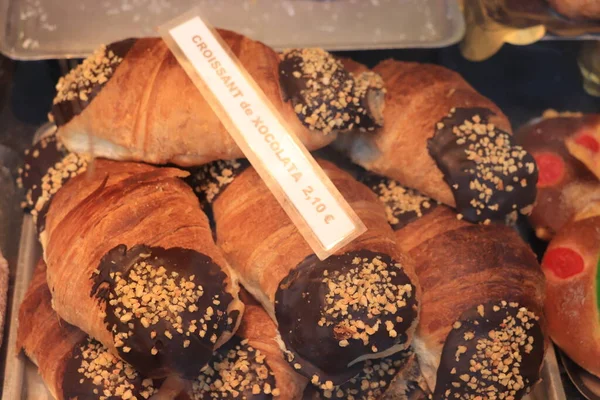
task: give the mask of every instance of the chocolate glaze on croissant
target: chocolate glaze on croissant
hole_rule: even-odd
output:
[[[138,245],[128,249],[123,244],[108,252],[103,258],[94,279],[92,293],[98,300],[106,303],[105,323],[111,330],[117,347],[122,358],[157,376],[166,376],[174,365],[185,377],[194,377],[200,367],[210,356],[221,332],[233,329],[234,322],[240,317],[238,311],[228,315],[227,308],[233,299],[230,293],[223,292],[221,283],[226,279],[226,275],[210,257],[189,249],[153,247]],[[186,359],[186,354],[195,354],[199,363],[194,362],[180,363],[180,359]],[[198,310],[207,310],[203,315],[199,315]],[[163,299],[171,299],[167,304]]]
[[[533,157],[520,147],[511,145],[511,136],[488,122],[492,111],[484,108],[458,108],[437,124],[435,133],[428,143],[428,150],[442,172],[453,193],[457,208],[467,221],[488,221],[502,219],[497,217],[519,213],[528,215],[531,211],[536,195],[537,170]]]
[[[293,355],[293,360],[303,366],[304,374],[323,376],[322,371],[339,371],[340,366],[347,366],[364,355],[366,350],[375,353],[392,347],[397,343],[408,343],[407,333],[417,316],[417,304],[410,279],[400,269],[396,271],[397,263],[387,254],[363,250],[331,256],[322,262],[314,255],[308,257],[294,269],[281,282],[275,296],[275,312],[282,340]],[[346,372],[338,372],[349,377],[360,371],[360,363],[353,367],[347,368]],[[324,350],[331,349],[344,348],[341,352]],[[323,381],[332,380],[324,376]],[[356,289],[367,287],[364,291]]]
[[[282,60],[279,66],[280,80],[284,96],[290,100],[298,117],[307,127],[325,132],[359,129],[371,131],[383,124],[383,83],[380,77],[370,71],[356,76],[346,70],[344,65],[332,55],[321,49],[315,48],[309,49],[294,49],[285,51],[282,55]]]
[[[19,185],[25,189],[25,200],[23,206],[31,212],[39,234],[44,231],[46,215],[53,195],[70,179],[85,171],[88,165],[89,157],[71,153],[58,141],[56,135],[52,134],[41,139],[25,152],[25,161],[23,166],[19,171]]]

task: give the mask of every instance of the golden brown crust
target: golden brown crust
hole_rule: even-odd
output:
[[[597,19],[600,18],[600,2],[596,0],[548,0],[552,7],[556,9],[560,13],[570,18],[578,19],[583,18]]]
[[[229,267],[222,254],[213,241],[207,218],[200,209],[194,193],[180,178],[188,174],[174,168],[157,168],[142,164],[98,160],[89,168],[88,172],[70,180],[54,197],[47,215],[46,228],[47,239],[44,244],[44,257],[48,266],[48,282],[53,298],[53,306],[61,317],[84,331],[102,343],[112,352],[116,354],[115,341],[106,326],[104,315],[107,305],[93,295],[94,277],[104,256],[112,249],[119,245],[125,245],[129,249],[138,244],[154,247],[188,249],[207,256],[227,274],[225,280],[225,291],[233,296],[227,312],[234,318],[232,330],[236,330],[239,319],[233,316],[231,312],[244,310],[237,297],[237,282],[229,273]],[[216,344],[216,348],[229,339],[234,332],[225,331]]]
[[[498,107],[489,100],[478,93],[457,73],[436,65],[385,60],[372,69],[384,79],[386,91],[384,114],[385,126],[375,133],[362,135],[360,139],[354,138],[354,143],[345,142],[351,138],[344,136],[339,138],[339,144],[347,149],[351,146],[360,147],[363,141],[370,150],[368,152],[351,150],[351,155],[355,162],[374,172],[393,178],[405,185],[414,188],[435,199],[451,206],[455,205],[454,197],[441,172],[427,150],[427,140],[433,136],[436,124],[449,114],[452,108],[467,107],[480,107],[490,109],[495,115],[489,120],[505,132],[511,132],[510,123]]]
[[[555,343],[576,362],[595,375],[600,376],[600,318],[598,308],[598,264],[600,252],[600,217],[596,215],[591,217],[566,224],[550,243],[541,265],[546,275],[546,297],[545,308],[550,335]],[[567,269],[558,271],[567,275],[557,276],[555,260],[551,260],[557,255],[553,251],[566,250],[574,251],[573,258],[569,258],[570,263],[563,265]],[[573,276],[570,271],[574,268],[582,270],[573,270]]]
[[[90,151],[97,156],[123,160],[133,160],[159,164],[172,163],[184,166],[197,165],[218,159],[230,159],[244,156],[210,107],[162,40],[154,38],[138,39],[111,78],[84,111],[58,130],[58,134],[68,148],[72,151],[83,153]],[[278,67],[279,55],[264,44],[226,30],[219,30],[220,34],[299,139],[311,150],[323,147],[336,138],[334,134],[324,135],[320,132],[311,131],[302,125],[289,102],[284,102],[280,92]]]
[[[54,311],[51,306],[51,295],[46,282],[46,265],[41,259],[37,266],[24,299],[19,309],[17,341],[17,349],[23,349],[29,358],[37,364],[41,376],[53,396],[60,400],[63,393],[62,383],[67,360],[75,346],[85,339],[86,334],[74,327],[61,321]]]

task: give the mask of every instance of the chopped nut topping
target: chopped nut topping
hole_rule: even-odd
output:
[[[114,281],[114,289],[109,292],[109,303],[113,309],[115,315],[123,325],[114,325],[112,329],[116,347],[120,348],[134,335],[133,326],[130,322],[134,319],[140,323],[148,332],[150,339],[165,340],[172,340],[175,335],[190,337],[193,333],[203,337],[207,334],[208,324],[214,317],[214,311],[210,306],[199,320],[192,320],[185,325],[181,314],[189,310],[192,305],[196,305],[204,293],[202,286],[194,283],[194,275],[187,278],[174,271],[170,273],[162,266],[156,267],[150,263],[142,260],[137,262],[124,275],[120,272],[114,272],[111,277]],[[168,323],[162,331],[157,331],[159,322]],[[160,350],[156,346],[151,349],[151,355],[156,355]],[[186,339],[181,341],[184,348],[189,346],[190,341]],[[215,343],[217,339],[213,333]]]
[[[103,400],[119,397],[125,399],[129,399],[140,398],[147,399],[158,391],[154,388],[152,380],[148,379],[141,380],[138,373],[130,365],[114,356],[101,344],[92,339],[88,338],[86,342],[80,346],[81,358],[81,365],[77,372],[82,376],[78,383],[83,384],[87,381],[98,387],[93,393],[99,394],[98,399]]]
[[[249,162],[241,158],[237,160],[219,160],[202,166],[193,170],[191,175],[188,181],[200,199],[202,203],[207,205],[212,203],[223,189],[225,189],[235,178],[238,174],[249,166]]]
[[[361,340],[364,345],[369,344],[369,337],[380,329],[387,329],[390,334],[395,333],[393,324],[382,328],[378,315],[393,315],[408,304],[406,300],[412,296],[412,286],[408,284],[399,286],[392,283],[392,277],[397,273],[393,270],[402,267],[398,264],[389,265],[378,256],[371,259],[355,257],[352,263],[354,267],[343,273],[336,271],[330,272],[323,277],[322,282],[327,285],[328,290],[325,295],[325,303],[329,305],[324,311],[318,323],[321,326],[334,326],[334,331],[340,340],[340,346],[345,347],[348,343],[348,339]],[[377,319],[372,326],[359,319],[351,319],[351,313],[364,312],[367,319]]]
[[[89,156],[68,152],[57,139],[54,134],[40,140],[30,151],[26,151],[26,161],[24,167],[19,171],[20,175],[17,181],[18,185],[26,188],[24,207],[30,209],[35,223],[39,214],[52,197],[68,180],[80,174],[86,170],[91,159]],[[32,175],[34,170],[38,173],[38,167],[48,165],[47,170],[43,171],[39,181],[35,181],[37,175]],[[33,164],[39,162],[38,166]]]
[[[338,386],[319,384],[318,380],[313,379],[312,383],[320,389],[324,398],[329,399],[373,400],[382,398],[390,383],[404,367],[404,363],[408,356],[403,353],[396,353],[398,354],[386,358],[371,360],[373,359],[366,360],[362,369],[359,374],[343,384]],[[408,387],[415,384],[407,380],[406,384]]]
[[[367,92],[371,89],[383,90],[383,81],[377,74],[370,72],[362,73],[358,78],[347,72],[341,62],[321,48],[287,49],[281,56],[284,67],[280,67],[281,74],[287,79],[296,81],[293,84],[295,91],[299,88],[299,93],[287,93],[294,103],[295,112],[307,127],[312,130],[319,130],[326,134],[336,130],[352,129],[361,126],[362,120],[370,119],[369,112],[365,103]],[[366,130],[372,130],[376,127],[367,123]]]
[[[452,368],[453,373],[442,388],[445,392],[444,399],[478,400],[484,398],[492,400],[513,399],[522,394],[524,389],[534,383],[525,378],[521,373],[526,362],[525,358],[532,352],[535,339],[530,333],[539,319],[534,313],[514,302],[509,303],[503,302],[488,306],[478,305],[476,315],[481,324],[476,324],[477,321],[465,321],[454,329],[459,331],[467,325],[473,327],[490,325],[490,320],[497,321],[498,325],[491,326],[488,331],[481,332],[481,327],[477,334],[470,330],[460,333],[460,338],[464,340],[465,346],[459,344],[456,348],[456,367]]]
[[[404,220],[415,218],[419,218],[436,207],[439,203],[432,200],[426,196],[413,189],[407,188],[401,185],[396,181],[388,178],[375,176],[369,173],[365,181],[378,196],[380,201],[385,205],[386,215],[389,223],[397,229],[405,225]]]
[[[88,101],[89,96],[92,92],[94,86],[106,83],[122,60],[122,58],[115,55],[113,51],[109,50],[103,45],[79,65],[73,69],[65,76],[60,78],[56,86],[57,94],[53,100],[53,104],[57,104],[65,101],[79,100],[84,102]]]
[[[486,109],[463,109],[453,109],[442,121],[442,127],[428,143],[429,149],[438,164],[444,171],[445,179],[452,188],[459,212],[471,222],[482,222],[488,224],[493,220],[507,219],[513,221],[519,212],[526,214],[531,212],[531,204],[535,197],[535,187],[537,171],[533,157],[520,146],[513,144],[511,136],[487,121],[492,112]],[[448,135],[452,135],[453,142],[448,142]]]
[[[232,339],[235,343],[229,343],[215,353],[215,357],[202,371],[198,379],[193,382],[192,393],[194,400],[199,400],[209,398],[219,399],[224,398],[247,398],[251,395],[268,394],[277,397],[280,392],[275,386],[274,374],[265,361],[265,356],[258,350],[249,345],[247,340]]]

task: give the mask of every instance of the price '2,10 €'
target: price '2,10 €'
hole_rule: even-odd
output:
[[[326,211],[327,207],[325,203],[318,197],[314,197],[310,194],[314,192],[314,188],[310,185],[303,189],[303,191],[306,200],[311,202],[315,209],[318,213],[322,213]],[[327,213],[324,217],[324,223],[328,224],[336,218],[332,215]]]

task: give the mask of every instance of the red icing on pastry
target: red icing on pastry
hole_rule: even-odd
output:
[[[565,247],[559,247],[547,251],[543,258],[542,265],[543,269],[550,270],[556,276],[562,279],[565,279],[573,276],[583,271],[584,267],[584,261],[581,255],[573,249]]]
[[[537,187],[545,187],[557,184],[563,177],[565,170],[565,166],[564,161],[558,154],[550,152],[541,153],[533,154],[538,168],[538,180]]]
[[[578,136],[575,140],[576,143],[586,148],[591,151],[591,152],[596,153],[600,150],[600,146],[596,139],[588,133],[584,131],[583,133]]]

